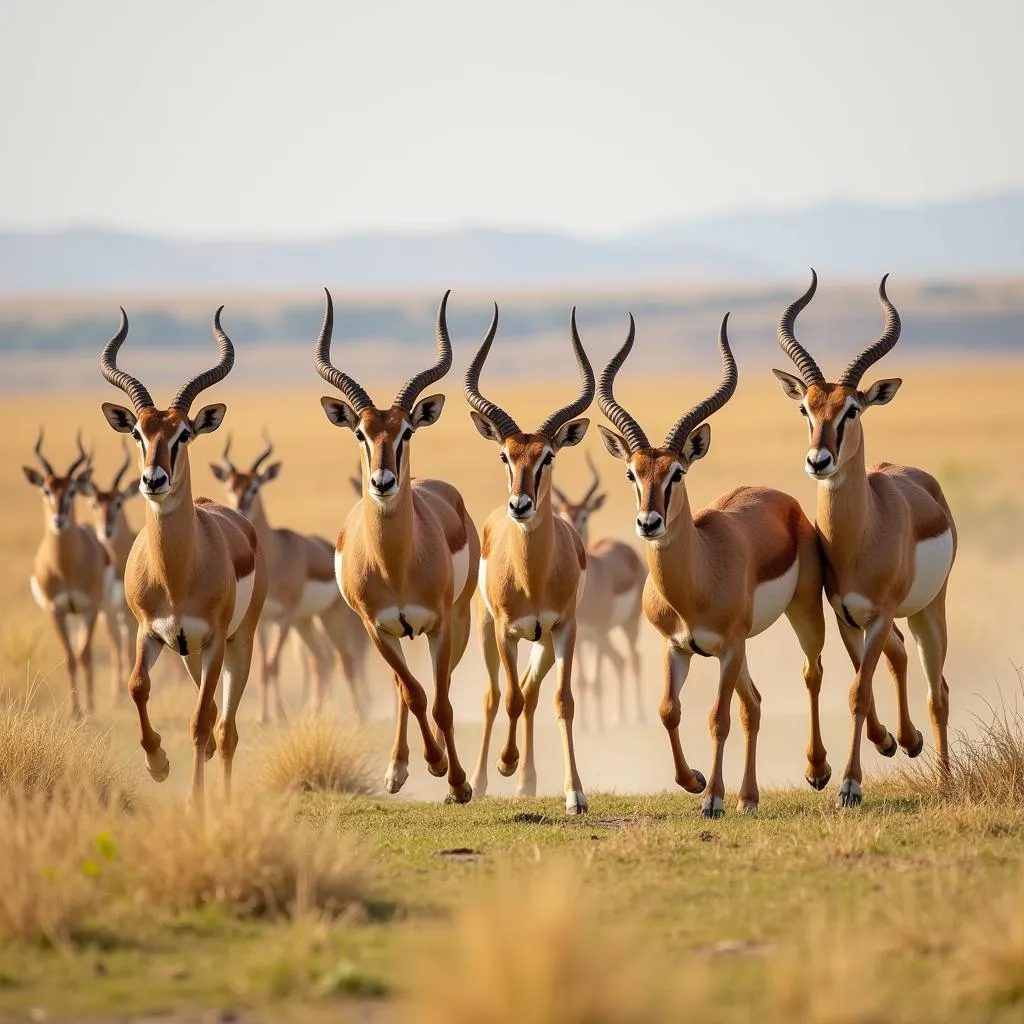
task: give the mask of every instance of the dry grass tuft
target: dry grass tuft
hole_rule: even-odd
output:
[[[258,775],[260,781],[265,788],[277,793],[302,792],[316,790],[355,794],[371,794],[375,792],[368,749],[365,739],[355,730],[344,728],[326,717],[305,717],[291,724],[272,739],[263,755]]]
[[[360,901],[366,890],[365,868],[352,843],[330,832],[318,834],[299,820],[292,802],[251,795],[228,806],[211,809],[202,820],[173,803],[142,813],[125,835],[125,861],[135,867],[123,886],[137,905],[173,913],[214,905],[232,916],[291,917],[313,912],[333,916]]]
[[[423,1024],[500,1024],[529,1021],[533,1024],[652,1024],[659,1021],[679,1020],[686,1007],[674,998],[670,1014],[652,965],[657,956],[641,953],[620,923],[613,929],[597,919],[591,895],[579,880],[579,870],[565,866],[558,869],[547,868],[488,884],[465,902],[443,935],[422,943],[420,957],[413,969],[412,988],[401,1018]]]
[[[71,786],[77,799],[82,788],[104,803],[114,797],[131,802],[134,793],[130,775],[111,755],[106,737],[93,733],[87,722],[71,718],[66,708],[36,709],[32,690],[15,699],[0,702],[0,789],[25,796],[44,795],[51,799]]]

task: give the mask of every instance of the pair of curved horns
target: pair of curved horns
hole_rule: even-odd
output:
[[[719,346],[723,367],[722,381],[713,394],[692,408],[677,420],[666,436],[663,447],[673,451],[680,451],[693,430],[724,405],[734,394],[738,381],[738,371],[729,343],[727,329],[729,314],[725,313],[719,333]],[[598,397],[601,410],[621,434],[631,452],[651,447],[646,435],[635,418],[615,400],[613,390],[615,377],[632,348],[635,337],[635,323],[630,313],[630,326],[626,341],[604,369],[598,388]]]
[[[893,348],[899,339],[901,328],[901,321],[898,313],[886,294],[887,273],[881,280],[879,287],[879,300],[885,315],[883,331],[878,339],[863,349],[841,374],[838,381],[840,385],[856,388],[867,369]],[[821,385],[825,383],[824,375],[813,358],[797,340],[794,334],[796,317],[809,304],[815,293],[817,285],[817,275],[813,268],[811,283],[806,292],[786,309],[778,323],[778,338],[781,348],[793,361],[807,385]]]
[[[357,414],[375,405],[365,390],[350,376],[333,365],[330,358],[330,349],[333,331],[333,301],[329,290],[325,288],[326,304],[321,330],[314,351],[314,366],[323,379],[343,393]],[[446,305],[450,292],[450,288],[444,295],[439,306],[436,325],[436,345],[437,359],[433,365],[409,378],[396,395],[392,406],[410,413],[418,397],[425,388],[444,377],[452,366],[452,348],[446,321]]]
[[[44,431],[41,425],[33,451],[37,460],[48,476],[56,476],[51,464],[42,453],[42,445],[44,437]],[[77,456],[66,473],[66,478],[70,479],[81,466],[90,460],[82,445],[80,430],[76,435],[76,443],[78,451]]]
[[[198,394],[224,379],[232,368],[234,360],[234,346],[221,327],[220,316],[224,305],[217,309],[213,319],[213,335],[218,347],[219,359],[217,365],[193,377],[180,388],[169,406],[186,416]],[[137,413],[147,408],[155,408],[155,404],[148,390],[138,379],[117,366],[117,355],[127,336],[128,330],[128,320],[125,311],[121,306],[119,331],[106,344],[101,355],[101,372],[106,380],[126,393],[131,400]]]
[[[484,340],[467,370],[464,380],[464,389],[467,400],[473,409],[488,419],[497,429],[503,440],[508,437],[521,432],[515,420],[499,406],[482,396],[479,389],[479,377],[495,337],[498,321],[498,307],[495,303],[492,322]],[[580,339],[576,324],[576,308],[572,307],[570,322],[572,345],[582,380],[581,392],[574,401],[552,413],[538,428],[536,432],[552,440],[563,425],[586,410],[593,401],[595,394],[595,375],[591,364]]]
[[[250,474],[256,474],[260,466],[273,452],[273,444],[265,428],[260,432],[265,445],[265,450],[256,457],[249,470]],[[233,438],[230,433],[226,440],[221,457],[224,466],[230,473],[237,473],[237,469],[230,458],[230,451]]]

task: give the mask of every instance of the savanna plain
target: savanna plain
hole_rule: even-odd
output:
[[[256,723],[257,665],[240,711],[235,803],[221,807],[217,761],[211,762],[205,820],[185,813],[193,687],[162,658],[149,710],[171,758],[171,778],[160,786],[147,776],[125,679],[113,685],[103,629],[96,634],[96,715],[73,722],[57,644],[30,596],[28,577],[43,527],[40,498],[23,478],[40,422],[46,424],[46,453],[60,472],[71,460],[79,426],[103,486],[120,459],[120,438],[105,425],[98,403],[119,398],[94,376],[78,390],[7,396],[0,457],[0,1015],[11,1019],[322,1020],[485,1022],[793,1021],[1019,1021],[1024,1013],[1024,720],[1020,704],[1024,483],[1024,364],[1010,360],[905,364],[897,348],[875,373],[906,378],[897,400],[865,417],[868,457],[920,465],[939,477],[958,523],[961,543],[949,590],[950,653],[947,670],[956,736],[951,784],[941,792],[932,782],[925,683],[916,659],[910,666],[911,711],[929,742],[920,759],[867,757],[864,806],[838,811],[834,801],[850,734],[846,699],[853,672],[832,625],[826,647],[821,719],[834,782],[819,794],[801,779],[809,724],[798,646],[784,619],[748,645],[751,672],[764,698],[758,765],[763,798],[756,818],[736,813],[734,794],[721,821],[700,818],[700,799],[674,789],[668,743],[657,714],[662,684],[659,638],[644,623],[642,690],[622,693],[606,671],[600,715],[594,691],[578,687],[577,754],[590,814],[569,819],[561,810],[562,763],[549,679],[539,716],[538,799],[523,799],[492,769],[490,795],[461,807],[442,804],[447,785],[426,773],[413,729],[411,778],[399,796],[385,796],[381,784],[392,734],[392,684],[374,655],[366,661],[375,703],[371,720],[358,727],[337,672],[325,713],[315,720],[302,712],[299,659],[289,647],[285,685],[289,722],[266,727]],[[263,495],[270,523],[334,537],[352,503],[357,444],[325,421],[314,378],[283,393],[219,386],[209,399],[229,404],[224,428],[190,447],[195,492],[219,498],[223,490],[209,471],[230,432],[239,465],[259,452],[261,427],[269,429],[284,469]],[[814,486],[802,472],[807,429],[765,368],[743,369],[739,391],[712,421],[712,450],[686,477],[695,509],[740,483],[765,483],[795,494],[813,517]],[[416,434],[411,454],[414,473],[455,482],[477,523],[505,497],[505,472],[470,422],[458,383],[464,358],[442,386],[449,399],[439,424]],[[592,429],[583,446],[558,455],[554,480],[571,497],[590,482],[583,451],[590,450],[609,497],[590,530],[636,543],[632,490]],[[616,393],[656,437],[715,385],[708,373],[631,377],[627,365]],[[577,393],[567,343],[549,377],[483,385],[523,423],[538,422]],[[452,683],[461,760],[471,766],[479,743],[485,676],[475,637]],[[696,664],[683,692],[683,741],[690,764],[707,771],[712,756],[707,724],[717,666]],[[896,706],[888,675],[879,670],[874,687],[883,720],[892,728]],[[727,784],[738,784],[743,736],[735,718],[726,756]],[[363,382],[381,402],[408,374],[399,366]],[[414,646],[413,666],[426,678],[426,646]],[[142,524],[141,498],[127,506],[133,527]]]

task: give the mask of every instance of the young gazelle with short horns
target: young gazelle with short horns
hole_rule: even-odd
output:
[[[906,681],[907,657],[902,635],[893,620],[904,616],[915,639],[929,687],[928,705],[934,731],[940,780],[948,774],[948,688],[943,673],[947,644],[945,604],[947,582],[956,552],[957,536],[952,515],[937,480],[919,469],[880,462],[867,469],[861,416],[869,407],[888,404],[903,383],[897,378],[880,380],[861,391],[862,374],[897,344],[901,328],[899,315],[887,296],[884,276],[878,291],[885,319],[882,335],[859,354],[834,383],[827,382],[815,361],[794,336],[795,319],[814,296],[818,279],[812,269],[812,282],[806,293],[785,311],[777,328],[780,345],[796,364],[800,375],[773,370],[787,395],[798,402],[809,427],[810,445],[803,468],[818,483],[817,527],[825,562],[825,589],[856,672],[850,695],[853,730],[850,754],[840,791],[840,806],[858,805],[862,798],[861,737],[865,721],[869,738],[884,755],[893,756],[898,743],[877,720],[871,683],[879,659],[884,655],[896,685],[898,701],[898,742],[912,758],[921,753],[925,741],[910,719]]]
[[[499,659],[507,681],[508,737],[497,763],[499,773],[510,777],[518,768],[517,726],[520,715],[525,717],[524,755],[519,783],[520,795],[535,795],[534,720],[542,681],[552,665],[557,665],[558,687],[554,695],[565,760],[565,808],[568,813],[584,813],[588,806],[576,766],[573,738],[574,699],[570,681],[577,633],[577,607],[585,586],[587,558],[584,544],[576,531],[553,511],[551,488],[554,458],[561,449],[581,443],[590,421],[576,418],[590,406],[594,396],[594,374],[576,329],[574,307],[571,319],[572,344],[583,382],[579,398],[552,414],[532,433],[523,432],[509,414],[479,393],[479,377],[497,331],[498,311],[496,304],[494,317],[484,340],[465,375],[465,391],[474,424],[486,439],[496,442],[508,477],[509,501],[490,514],[484,526],[480,581],[483,610],[480,628],[489,684],[485,697],[485,720],[474,785],[481,794],[486,790],[490,738],[500,699],[498,675]],[[521,640],[533,642],[529,668],[520,686],[516,653]]]
[[[262,488],[280,475],[281,461],[262,466],[273,453],[273,443],[264,435],[265,448],[247,470],[240,470],[230,461],[230,436],[222,452],[222,464],[209,465],[215,477],[226,485],[229,503],[254,524],[267,562],[268,588],[260,630],[260,644],[263,658],[259,708],[260,723],[270,722],[269,693],[273,689],[278,719],[285,717],[279,682],[280,658],[289,633],[293,627],[313,657],[316,679],[311,708],[315,713],[321,710],[333,667],[332,645],[338,652],[357,718],[361,720],[366,696],[363,675],[363,661],[367,640],[361,623],[342,598],[334,573],[334,546],[325,539],[270,526],[262,502]],[[265,635],[267,623],[278,626],[271,647]],[[331,643],[329,647],[315,626],[318,619]]]
[[[721,324],[719,344],[724,371],[719,389],[676,421],[660,447],[652,447],[638,422],[613,398],[614,379],[634,343],[632,316],[627,341],[603,371],[598,390],[600,407],[620,433],[600,428],[608,452],[627,463],[627,476],[637,496],[636,532],[646,543],[650,573],[644,595],[644,613],[665,639],[665,689],[659,713],[670,738],[677,784],[693,794],[705,790],[705,777],[685,762],[679,734],[680,696],[694,654],[720,660],[719,690],[708,721],[715,750],[710,785],[701,810],[705,818],[724,814],[723,753],[730,726],[730,706],[734,691],[738,694],[746,743],[744,772],[739,794],[739,809],[753,813],[760,802],[756,774],[756,745],[761,715],[761,697],[752,680],[746,657],[746,639],[763,632],[785,612],[795,632],[806,659],[803,673],[810,700],[811,730],[806,777],[814,789],[824,788],[831,775],[820,733],[818,702],[822,673],[820,656],[824,643],[821,568],[815,530],[794,498],[772,489],[744,486],[727,493],[693,516],[684,482],[687,471],[710,450],[710,427],[705,421],[732,397],[739,377],[727,337],[728,313]]]
[[[145,499],[145,524],[131,548],[125,571],[125,597],[140,626],[134,668],[128,685],[139,714],[142,745],[150,775],[158,782],[167,778],[171,765],[148,715],[151,669],[165,646],[180,654],[200,693],[190,726],[194,749],[190,802],[197,811],[203,807],[204,763],[221,747],[225,799],[230,799],[232,762],[238,740],[236,713],[248,678],[255,635],[267,588],[266,565],[254,526],[239,513],[203,498],[192,499],[188,446],[194,437],[218,429],[227,409],[222,403],[204,407],[192,418],[189,411],[198,394],[225,378],[233,364],[235,350],[220,324],[220,308],[214,316],[213,329],[220,357],[217,365],[183,384],[167,409],[158,409],[143,383],[117,367],[117,355],[128,333],[128,320],[122,308],[120,328],[103,350],[100,368],[105,379],[128,394],[135,411],[106,402],[101,408],[113,430],[130,434],[139,446],[142,467],[140,491]],[[223,676],[223,712],[214,735],[217,687]]]
[[[586,638],[596,651],[590,690],[595,706],[594,711],[598,728],[602,727],[603,665],[606,659],[611,662],[618,685],[617,719],[620,724],[626,719],[625,660],[610,641],[609,634],[619,628],[625,638],[638,722],[645,720],[638,645],[643,591],[648,573],[646,565],[631,545],[609,538],[603,538],[591,544],[588,539],[590,516],[604,505],[607,495],[600,491],[600,478],[588,451],[586,458],[591,474],[591,484],[579,502],[572,502],[556,485],[551,487],[557,500],[556,511],[577,530],[587,550],[586,584],[577,612],[580,646]],[[582,681],[584,675],[581,664],[579,674]]]
[[[22,469],[29,483],[42,490],[44,537],[37,550],[30,586],[35,601],[48,616],[64,651],[71,689],[71,712],[76,716],[81,714],[77,669],[80,664],[85,677],[85,703],[89,714],[95,710],[92,659],[92,640],[96,621],[109,582],[110,570],[107,555],[93,531],[75,522],[75,496],[86,488],[91,470],[79,436],[77,457],[64,475],[58,475],[42,453],[43,433],[41,429],[33,452],[44,473],[27,466]],[[73,617],[82,617],[82,632],[77,652],[73,650],[69,630]]]
[[[447,291],[438,310],[436,330],[436,364],[408,379],[389,408],[379,409],[359,384],[329,361],[334,307],[327,291],[325,316],[313,359],[318,373],[348,400],[324,397],[320,401],[331,423],[351,430],[361,448],[362,497],[350,512],[338,539],[335,558],[336,576],[345,600],[361,618],[372,643],[393,672],[400,697],[396,739],[384,783],[388,793],[398,793],[408,777],[408,714],[413,713],[421,730],[427,767],[433,776],[449,776],[448,802],[468,803],[473,792],[457,756],[450,693],[451,675],[466,650],[470,629],[471,605],[480,555],[479,537],[457,489],[442,481],[411,478],[410,445],[414,432],[439,420],[445,397],[438,393],[416,401],[423,390],[443,378],[452,364],[452,350],[446,322]],[[426,634],[435,680],[433,715],[438,734],[431,731],[425,690],[408,668],[400,641]]]
[[[109,489],[101,489],[91,477],[81,482],[80,489],[89,499],[94,516],[96,536],[105,549],[112,570],[103,601],[102,610],[112,650],[111,693],[115,703],[121,701],[137,638],[137,623],[126,604],[124,590],[124,576],[127,560],[136,535],[128,524],[124,509],[125,503],[139,493],[140,478],[135,477],[126,486],[121,483],[132,461],[127,444],[122,443],[123,461],[114,476]]]

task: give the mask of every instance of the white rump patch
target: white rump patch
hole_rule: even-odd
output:
[[[457,601],[462,595],[468,580],[469,570],[469,546],[468,542],[458,551],[452,554],[453,592],[453,601]]]
[[[786,609],[793,599],[799,574],[799,557],[785,573],[773,580],[767,581],[757,586],[754,593],[752,623],[748,636],[755,636],[767,629]]]
[[[487,559],[481,558],[479,562],[478,577],[478,585],[484,604],[493,619],[495,616],[495,612],[490,603],[487,586]]]
[[[437,620],[435,613],[431,610],[422,606],[410,604],[402,607],[392,606],[379,610],[373,618],[377,626],[382,632],[399,639],[407,638],[410,630],[415,637],[431,628]]]
[[[914,579],[909,592],[894,614],[899,617],[914,615],[925,607],[935,598],[949,574],[953,560],[953,539],[951,530],[937,536],[921,541],[916,545]]]
[[[184,632],[187,650],[191,651],[202,647],[210,633],[210,627],[207,621],[195,616],[167,616],[152,619],[149,625],[150,631],[160,638],[172,651],[180,651],[180,636]]]
[[[582,600],[584,594],[587,575],[586,569],[581,569],[577,587],[575,606],[578,607]]]
[[[338,583],[334,580],[325,581],[308,581],[304,584],[300,601],[296,611],[296,618],[307,618],[318,614],[324,611],[336,601],[340,595]]]
[[[232,638],[237,631],[249,609],[253,593],[255,578],[255,568],[250,574],[237,580],[234,609],[227,631],[227,639]]]

